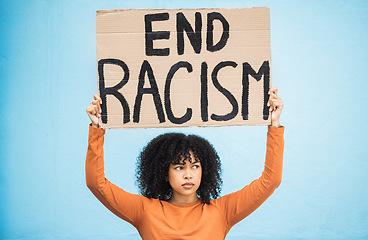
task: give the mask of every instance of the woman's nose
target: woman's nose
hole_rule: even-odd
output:
[[[192,178],[192,174],[191,174],[190,170],[186,170],[184,174],[184,178],[187,179],[191,179]]]

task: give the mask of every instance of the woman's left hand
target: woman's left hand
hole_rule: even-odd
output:
[[[280,120],[279,120],[283,107],[283,103],[280,97],[277,96],[278,90],[277,88],[271,88],[268,93],[270,95],[269,100],[267,104],[268,107],[269,105],[269,110],[271,114],[271,126],[278,127],[280,126]]]

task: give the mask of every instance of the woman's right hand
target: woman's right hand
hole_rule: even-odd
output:
[[[92,122],[92,126],[95,127],[99,127],[99,119],[101,116],[101,109],[100,104],[102,104],[102,101],[98,94],[94,94],[94,99],[91,103],[87,108],[86,110],[87,114],[91,120]]]

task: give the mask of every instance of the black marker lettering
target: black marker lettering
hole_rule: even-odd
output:
[[[186,68],[189,73],[193,71],[192,65],[189,63],[184,61],[180,61],[172,66],[169,71],[166,79],[165,88],[165,107],[168,119],[173,123],[178,124],[182,124],[190,120],[192,116],[192,110],[191,108],[187,108],[185,115],[179,118],[178,118],[174,116],[171,108],[170,89],[172,79],[175,73],[181,68]]]
[[[170,35],[170,31],[160,31],[152,32],[152,21],[165,21],[169,19],[169,14],[167,13],[159,13],[155,14],[149,14],[145,15],[145,41],[146,47],[145,45],[146,55],[149,56],[168,56],[170,52],[170,48],[158,49],[154,49],[153,46],[153,40],[162,39],[169,39]]]
[[[212,73],[212,80],[214,85],[229,101],[233,108],[233,110],[229,113],[223,116],[214,114],[211,115],[211,119],[217,121],[227,121],[232,119],[237,115],[238,111],[238,104],[235,98],[228,90],[221,86],[217,78],[218,72],[221,69],[227,66],[230,66],[234,68],[237,67],[237,63],[236,63],[232,61],[224,61],[226,62],[221,62],[215,66],[215,67]]]
[[[145,60],[142,64],[139,76],[139,78],[137,94],[135,101],[133,118],[133,122],[138,123],[139,121],[141,106],[142,98],[143,94],[152,94],[158,117],[160,123],[165,122],[165,118],[161,101],[156,81],[154,77],[153,71],[151,66],[147,60]],[[148,76],[149,82],[151,86],[150,88],[144,88],[145,75],[146,71]]]
[[[207,40],[206,38],[207,46],[207,50],[213,52],[221,50],[226,44],[229,37],[229,31],[230,29],[229,24],[222,14],[217,12],[212,12],[207,14]],[[213,22],[215,19],[220,20],[222,24],[223,28],[223,31],[220,39],[219,42],[214,45],[213,40],[213,33],[214,27]]]
[[[178,12],[180,13],[177,13],[177,26],[176,24],[177,32],[177,50],[179,55],[185,54],[184,53],[184,36],[183,32],[186,31],[188,37],[193,48],[195,52],[195,53],[199,54],[201,50],[201,46],[202,40],[201,35],[202,25],[202,21],[201,14],[198,12],[195,13],[195,32],[194,32],[192,27],[182,12]]]
[[[203,122],[207,122],[208,120],[208,78],[207,76],[208,66],[206,62],[202,62],[201,67],[201,77],[200,75],[201,81],[201,98],[200,102],[201,112],[201,117]]]
[[[249,104],[248,102],[249,94],[249,79],[248,75],[250,75],[258,81],[260,81],[262,76],[264,76],[264,94],[263,115],[263,119],[266,120],[269,118],[269,111],[267,105],[267,103],[269,99],[268,90],[269,92],[270,82],[270,70],[269,63],[268,61],[264,61],[257,74],[255,71],[250,65],[248,62],[243,63],[243,70],[242,83],[243,87],[242,94],[242,114],[243,120],[248,120],[248,116],[249,112],[248,108]]]
[[[117,91],[122,88],[129,80],[129,70],[127,66],[123,61],[116,59],[102,59],[98,61],[99,88],[100,96],[102,101],[101,110],[102,110],[101,117],[102,122],[106,124],[107,122],[107,114],[106,95],[112,95],[116,97],[120,102],[123,108],[123,123],[128,123],[130,120],[130,111],[128,103],[122,94]],[[105,87],[104,68],[104,64],[111,64],[119,66],[123,69],[124,73],[124,77],[119,83],[112,87],[107,88]]]

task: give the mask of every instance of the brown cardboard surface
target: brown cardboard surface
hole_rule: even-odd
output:
[[[270,124],[270,117],[264,103],[268,100],[267,92],[271,85],[270,66],[270,21],[268,8],[244,8],[242,9],[138,9],[97,11],[96,20],[98,84],[100,96],[103,100],[101,125],[105,128],[135,128],[201,126],[264,125]],[[195,33],[196,29],[196,18],[202,24],[200,34],[200,50],[195,51],[188,36],[189,29],[183,31],[184,49],[183,54],[178,54],[177,16],[185,18]],[[220,19],[229,25],[228,37],[224,46],[216,51],[207,50],[207,36],[213,34],[213,45],[217,44],[223,34],[223,24]],[[147,40],[153,34],[159,35],[159,39],[152,40],[153,49],[169,49],[169,56],[148,56],[146,52]],[[155,20],[145,23],[145,16],[164,16],[164,20]],[[221,16],[211,21],[214,31],[208,31],[208,16]],[[181,65],[168,80],[170,68]],[[142,70],[142,66],[152,71],[151,75]],[[249,92],[242,86],[247,86],[246,79],[249,83]],[[145,28],[152,25],[152,33]],[[163,38],[165,30],[168,39]],[[141,84],[139,89],[139,77],[141,76]],[[257,80],[253,77],[260,73]],[[248,114],[244,113],[248,106]],[[120,95],[120,100],[115,96]]]

